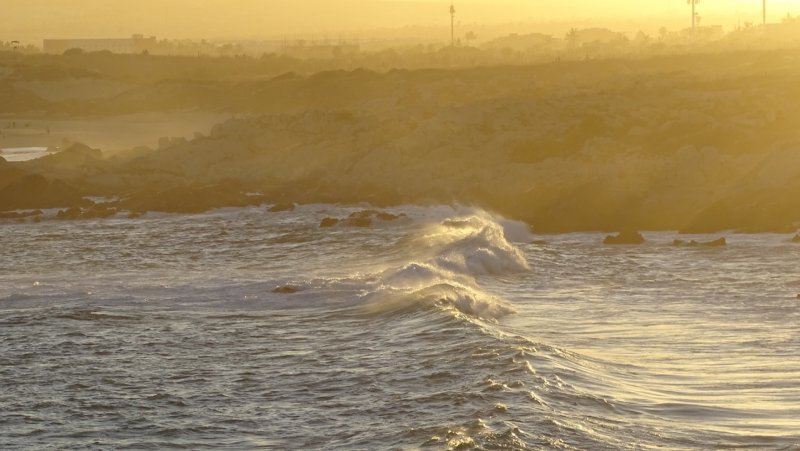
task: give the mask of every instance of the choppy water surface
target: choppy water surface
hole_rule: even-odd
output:
[[[48,149],[45,147],[22,147],[20,148],[0,148],[0,157],[4,158],[7,161],[15,162],[26,161],[42,157],[48,155]]]
[[[672,233],[648,234],[648,245],[605,247],[596,233],[547,237],[547,244],[532,244],[524,228],[478,211],[446,207],[394,209],[409,217],[364,228],[318,228],[321,218],[346,216],[358,208],[310,206],[286,213],[266,213],[264,209],[224,210],[197,216],[149,216],[142,219],[0,225],[0,449],[58,448],[317,449],[539,449],[710,448],[797,449],[800,445],[800,277],[796,274],[800,247],[777,235],[730,236],[728,248],[671,248]],[[292,287],[297,293],[272,293],[276,287]]]

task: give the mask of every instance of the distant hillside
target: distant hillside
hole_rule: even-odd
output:
[[[116,104],[124,111],[139,105],[157,105],[161,108],[216,108],[249,114],[233,119],[190,141],[165,141],[159,150],[139,149],[107,160],[87,151],[56,159],[4,165],[14,168],[13,178],[23,171],[62,181],[83,194],[120,196],[124,207],[137,210],[175,210],[190,197],[207,196],[210,200],[190,210],[247,202],[243,193],[261,192],[266,199],[305,202],[372,202],[378,204],[433,202],[474,203],[529,222],[539,231],[646,229],[790,231],[800,222],[800,83],[800,51],[777,51],[730,54],[560,63],[528,66],[377,72],[363,70],[322,72],[308,76],[289,75],[270,80],[208,83],[166,82],[129,90],[109,102],[96,103],[97,112]],[[13,180],[0,173],[0,190]]]

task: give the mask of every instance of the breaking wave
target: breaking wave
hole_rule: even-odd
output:
[[[503,220],[483,211],[473,209],[465,214],[430,220],[421,224],[406,246],[411,259],[404,265],[386,269],[373,278],[373,287],[366,296],[368,310],[380,312],[391,311],[417,306],[434,306],[485,319],[496,319],[515,312],[513,306],[507,301],[484,291],[478,283],[478,278],[487,275],[501,275],[529,271],[530,267],[522,251],[512,243],[513,238],[521,241],[527,239],[527,226]]]

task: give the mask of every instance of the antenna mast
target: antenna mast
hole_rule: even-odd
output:
[[[456,12],[456,11],[453,4],[452,3],[450,8],[451,20],[451,46],[453,47],[455,46],[454,29],[454,20]]]
[[[697,26],[697,20],[696,5],[701,0],[687,0],[687,3],[691,5],[692,9],[692,30],[695,31]]]

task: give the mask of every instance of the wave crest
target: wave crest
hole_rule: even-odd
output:
[[[379,287],[369,294],[368,305],[372,311],[392,311],[418,305],[432,305],[487,319],[495,319],[516,312],[509,302],[487,293],[480,286],[477,279],[482,276],[516,273],[531,270],[522,251],[511,242],[507,230],[511,228],[515,237],[523,236],[527,228],[523,229],[518,224],[508,221],[505,226],[502,220],[482,211],[472,211],[465,215],[436,220],[422,225],[420,231],[410,244],[412,256],[426,255],[422,261],[412,261],[401,267],[385,270],[377,278]]]

